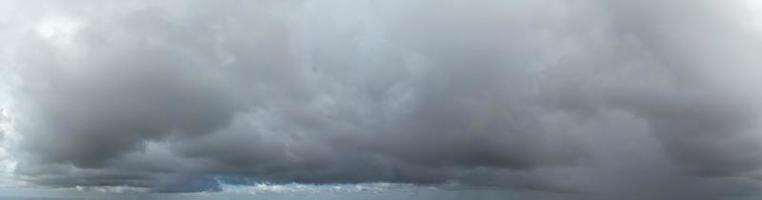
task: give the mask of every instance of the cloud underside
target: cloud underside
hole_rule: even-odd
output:
[[[469,186],[515,187],[570,192],[642,195],[646,197],[711,197],[715,195],[742,194],[758,188],[756,171],[762,166],[762,136],[759,132],[760,97],[760,36],[751,22],[755,16],[737,1],[544,1],[514,0],[510,1],[350,1],[306,2],[298,1],[208,2],[204,1],[124,2],[57,2],[1,3],[10,7],[0,21],[0,61],[6,104],[5,113],[12,117],[12,131],[19,139],[4,143],[15,161],[15,177],[32,183],[57,187],[94,186],[120,186],[143,187],[162,192],[214,190],[220,178],[233,184],[254,181],[282,183],[349,183],[388,182],[422,184],[456,183]]]

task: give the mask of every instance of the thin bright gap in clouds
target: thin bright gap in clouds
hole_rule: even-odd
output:
[[[367,192],[371,193],[390,192],[413,192],[423,190],[438,190],[438,187],[417,186],[412,184],[386,183],[369,183],[347,184],[301,184],[297,183],[283,184],[277,184],[261,183],[241,185],[239,184],[230,184],[220,183],[221,191],[229,193],[251,194],[274,193],[309,194],[330,193]]]

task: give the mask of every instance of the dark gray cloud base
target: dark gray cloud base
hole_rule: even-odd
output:
[[[47,2],[9,3],[15,9],[0,22],[0,39],[9,44],[2,50],[5,78],[15,80],[6,95],[12,100],[15,128],[22,140],[11,148],[19,164],[15,173],[33,183],[54,186],[136,186],[171,192],[215,189],[215,176],[233,183],[251,180],[278,182],[328,183],[391,182],[430,184],[453,182],[471,186],[498,186],[647,198],[714,198],[747,193],[759,188],[757,171],[762,165],[762,138],[759,132],[760,95],[758,91],[760,36],[749,24],[752,12],[743,12],[742,2],[720,1],[533,1],[515,0],[511,1],[248,1],[116,2]],[[73,32],[54,26],[50,35],[35,26],[62,17],[77,27]]]

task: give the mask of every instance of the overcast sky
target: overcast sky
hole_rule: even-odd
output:
[[[753,194],[762,189],[762,6],[754,1],[690,0],[449,0],[207,1],[203,0],[133,1],[73,1],[0,0],[0,188],[40,188],[103,191],[174,192],[224,192],[231,187],[261,184],[366,186],[372,188],[431,188],[452,191],[486,188],[509,191],[535,191],[617,199],[722,199]]]

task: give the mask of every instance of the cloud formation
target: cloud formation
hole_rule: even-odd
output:
[[[16,178],[33,183],[57,187],[121,186],[140,187],[162,192],[219,190],[218,180],[242,184],[250,180],[280,183],[352,183],[389,182],[419,184],[457,183],[466,186],[489,186],[612,195],[640,198],[715,198],[719,196],[745,194],[759,188],[758,170],[762,165],[759,92],[760,34],[753,11],[740,1],[613,1],[585,0],[560,2],[527,0],[459,2],[461,1],[277,1],[49,2],[45,1],[3,2],[0,23],[0,72],[5,88],[0,88],[0,100],[13,123],[1,132],[17,139],[1,143],[12,155]]]

